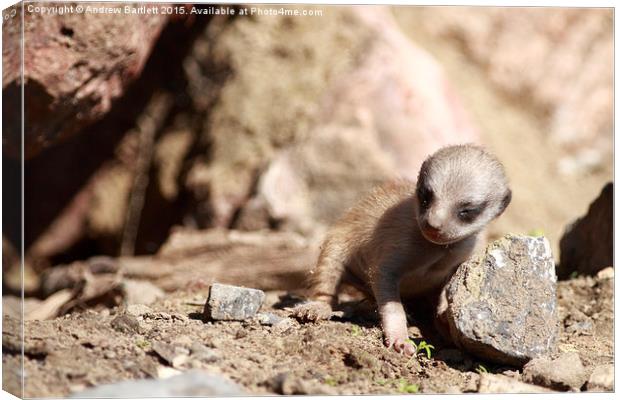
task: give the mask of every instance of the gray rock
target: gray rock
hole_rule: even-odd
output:
[[[602,365],[595,367],[588,380],[587,386],[586,387],[588,391],[605,392],[610,392],[614,391],[614,364],[609,364],[607,365]]]
[[[213,362],[219,360],[219,356],[218,356],[216,351],[200,343],[194,342],[190,347],[191,356],[196,359],[203,362]]]
[[[550,392],[550,390],[543,387],[521,382],[513,378],[507,377],[502,375],[498,375],[483,373],[481,375],[478,387],[478,393],[541,393]]]
[[[165,397],[177,397],[192,396],[196,397],[248,395],[244,388],[225,377],[196,370],[192,370],[166,379],[153,379],[133,380],[97,386],[77,393],[73,393],[68,397],[77,398],[142,398]]]
[[[218,320],[244,320],[253,317],[257,312],[261,306],[265,297],[265,293],[260,290],[234,286],[214,283],[210,288],[209,296],[204,308],[204,315],[207,319]]]
[[[279,324],[281,322],[286,319],[275,314],[271,313],[259,313],[255,315],[257,320],[261,325],[271,326]]]
[[[111,322],[111,326],[116,330],[123,333],[139,333],[142,331],[141,326],[139,322],[136,317],[130,314],[124,313],[115,317]]]
[[[182,364],[186,359],[190,351],[182,347],[162,342],[154,342],[152,345],[152,350],[160,357],[170,365],[175,367]]]
[[[557,272],[559,279],[568,279],[573,272],[583,275],[595,275],[598,271],[613,265],[613,183],[609,182],[602,190],[598,197],[590,204],[587,214],[569,225],[560,241],[560,261]]]
[[[469,393],[478,392],[479,390],[480,378],[480,374],[469,371],[464,373],[465,377],[465,381],[462,387],[463,392],[465,393]]]
[[[283,320],[274,325],[273,326],[272,332],[276,334],[285,334],[289,332],[295,326],[296,322],[289,318],[284,318]]]
[[[553,259],[548,241],[545,237],[507,236],[489,245],[484,253],[474,257],[461,265],[448,283],[446,292],[448,305],[446,315],[451,337],[456,345],[479,357],[493,362],[521,366],[533,358],[546,354],[555,349],[558,331],[556,303],[556,279]]]
[[[587,380],[588,376],[579,356],[576,352],[567,352],[554,359],[543,357],[537,358],[532,360],[525,365],[523,369],[523,380],[530,383],[544,386],[556,390],[579,390]]]

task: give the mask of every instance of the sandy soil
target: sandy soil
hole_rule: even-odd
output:
[[[136,318],[137,325],[119,323],[117,317],[123,314],[123,309],[88,310],[53,320],[27,322],[25,343],[26,397],[63,396],[93,385],[128,379],[164,376],[173,368],[153,350],[154,346],[171,344],[181,353],[190,353],[184,360],[174,361],[177,370],[197,368],[224,374],[245,387],[252,394],[377,394],[417,392],[424,393],[477,392],[480,374],[477,370],[480,364],[491,374],[501,374],[520,380],[520,372],[516,368],[488,363],[469,356],[441,342],[424,321],[411,319],[410,334],[418,344],[421,339],[436,346],[429,359],[424,352],[413,358],[395,353],[383,346],[374,311],[362,304],[354,307],[355,312],[333,320],[317,324],[300,324],[294,320],[275,326],[263,326],[258,321],[235,322],[203,322],[201,312],[207,293],[206,288],[192,291],[177,292],[151,306],[148,313]],[[613,279],[580,278],[559,283],[558,295],[561,332],[557,351],[577,351],[589,373],[597,365],[613,363]],[[283,292],[269,292],[262,311],[287,316],[285,308],[295,303],[295,297]],[[19,358],[15,353],[4,356],[3,366],[7,373],[19,367]],[[202,358],[189,351],[196,342],[209,348],[210,356]],[[11,337],[5,332],[17,321],[5,318],[4,341],[10,349]],[[15,391],[14,381],[5,373],[4,388]],[[590,327],[574,323],[591,321]]]

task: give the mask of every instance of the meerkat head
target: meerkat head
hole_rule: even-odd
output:
[[[439,244],[450,244],[464,239],[480,231],[492,220],[501,214],[511,201],[511,192],[502,164],[494,157],[480,147],[468,144],[444,147],[425,160],[420,170],[416,190],[416,207],[419,226],[424,237],[431,242]]]

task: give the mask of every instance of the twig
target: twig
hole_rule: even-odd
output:
[[[139,145],[133,183],[126,214],[126,218],[122,237],[120,253],[123,256],[129,256],[134,255],[135,249],[135,244],[144,203],[146,190],[149,182],[149,172],[152,161],[153,152],[156,135],[161,128],[166,119],[173,104],[172,97],[169,93],[160,92],[153,95],[145,111],[138,120],[137,125],[139,140]]]

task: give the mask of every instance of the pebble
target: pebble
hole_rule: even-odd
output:
[[[190,350],[190,355],[194,358],[200,361],[207,362],[214,362],[220,360],[215,350],[211,349],[204,345],[196,342],[191,345]]]
[[[501,371],[502,375],[512,378],[518,379],[520,376],[520,374],[518,370],[512,370],[508,369],[508,370]]]
[[[275,314],[271,313],[257,313],[255,317],[258,322],[262,325],[268,326],[272,326],[277,324],[286,319]]]
[[[116,355],[114,351],[108,350],[103,353],[104,358],[108,359],[112,359],[116,357]]]
[[[248,336],[248,332],[244,329],[240,329],[236,331],[235,335],[235,339],[242,339]]]
[[[266,294],[260,290],[216,283],[210,286],[209,296],[204,309],[204,318],[214,320],[245,320],[254,316],[262,305]]]
[[[546,357],[542,357],[534,359],[527,363],[523,369],[523,381],[557,390],[565,391],[570,390],[579,390],[587,380],[588,376],[577,352],[566,352],[553,359]]]
[[[284,318],[284,319],[273,326],[272,331],[273,332],[280,335],[288,333],[295,325],[295,323],[292,319],[286,318]]]
[[[139,322],[134,315],[126,314],[120,314],[114,318],[111,322],[111,326],[116,330],[123,333],[141,333],[141,327]]]
[[[607,365],[600,365],[595,367],[588,380],[586,387],[588,391],[601,392],[614,392],[614,364],[609,364]]]
[[[521,382],[515,379],[500,375],[484,373],[481,375],[478,387],[478,393],[509,393],[513,394],[518,393],[541,393],[550,392],[550,390],[543,387]]]
[[[182,347],[172,345],[167,343],[161,342],[154,342],[152,345],[152,350],[165,361],[170,365],[176,368],[184,363],[187,359],[187,355],[189,354],[189,350]]]
[[[151,308],[145,305],[141,304],[129,304],[126,309],[126,313],[136,317],[141,317],[146,314],[152,313],[153,312]]]
[[[612,267],[607,267],[597,272],[596,277],[599,280],[605,280],[614,279],[614,268]]]

